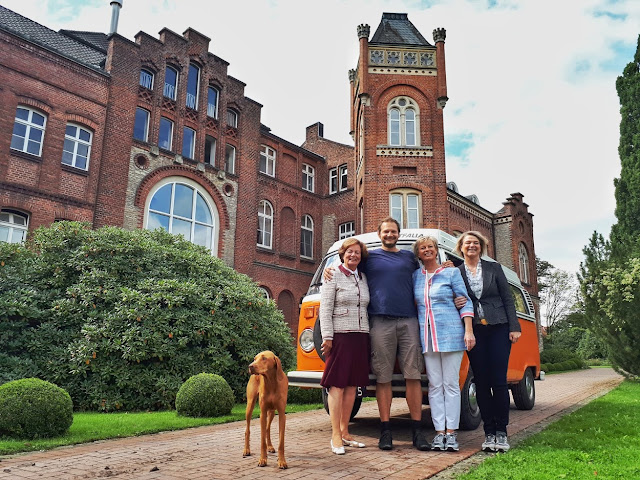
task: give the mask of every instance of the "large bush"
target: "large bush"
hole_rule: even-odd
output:
[[[126,410],[173,408],[177,391],[187,378],[201,372],[215,373],[227,378],[238,399],[242,398],[248,376],[247,367],[257,352],[267,349],[275,351],[286,368],[295,362],[291,334],[274,302],[265,299],[253,281],[230,268],[203,248],[160,230],[154,232],[143,230],[129,231],[112,227],[93,230],[75,222],[61,222],[34,232],[27,246],[0,244],[0,383],[29,376],[46,379],[66,389],[79,409]]]
[[[234,396],[232,391],[225,379],[219,375],[202,373],[191,377],[181,386],[176,396],[176,410],[179,415],[195,417],[215,417],[229,414],[234,404]]]
[[[73,421],[73,404],[70,396],[66,391],[49,382],[34,378],[27,378],[9,382],[0,386],[0,434],[21,438],[31,439],[57,436],[67,431]]]

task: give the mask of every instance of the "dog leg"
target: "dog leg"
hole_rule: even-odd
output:
[[[246,421],[245,440],[243,453],[243,457],[251,455],[250,448],[250,425],[253,414],[254,409],[258,394],[258,384],[256,381],[257,379],[252,376],[249,380],[247,387],[247,394]]]
[[[275,410],[271,408],[268,412],[268,417],[267,422],[266,433],[267,451],[270,453],[275,453],[276,450],[273,446],[270,436],[271,425],[275,415]]]
[[[267,420],[268,414],[264,405],[262,405],[262,398],[261,401],[260,417],[261,433],[261,452],[259,461],[258,466],[263,467],[267,465],[267,449],[266,442],[267,430],[266,432]]]
[[[285,436],[286,416],[284,407],[278,407],[279,425],[279,437],[278,460],[278,467],[281,469],[287,469],[288,467],[284,454]]]

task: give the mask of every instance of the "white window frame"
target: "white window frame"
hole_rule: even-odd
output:
[[[198,108],[199,98],[200,76],[200,67],[193,63],[189,63],[189,69],[187,79],[187,88],[185,101],[187,107],[197,111]],[[196,75],[195,86],[195,92],[189,92],[190,88],[189,85],[192,79],[192,74],[195,70]]]
[[[257,246],[268,249],[272,249],[273,241],[273,206],[268,200],[262,200],[259,203],[258,216]]]
[[[136,110],[136,114],[134,120],[134,139],[145,142],[149,141],[148,140],[149,125],[150,117],[150,112],[147,110],[137,106]],[[144,138],[139,138],[135,136],[136,126],[137,120],[138,114],[137,116],[138,111],[144,112],[146,115],[144,127]]]
[[[179,71],[174,67],[167,65],[165,69],[165,81],[163,89],[163,96],[170,99],[175,101],[177,97],[177,93],[179,80]],[[174,71],[175,75],[175,85],[168,83],[166,79],[168,70]]]
[[[0,212],[0,230],[7,230],[7,240],[0,240],[9,243],[24,243],[28,232],[29,219],[29,215],[24,213],[9,209],[2,209]],[[24,224],[16,223],[16,217],[24,219]]]
[[[191,223],[191,237],[193,240],[196,225],[199,225],[211,228],[211,246],[210,250],[213,255],[217,255],[218,247],[218,238],[220,221],[219,214],[213,199],[203,187],[193,180],[184,177],[174,176],[163,179],[153,186],[146,199],[143,224],[145,229],[149,229],[149,224],[150,212],[158,214],[169,218],[169,232],[172,233],[173,220],[176,219]],[[198,221],[195,215],[196,202],[194,201],[192,205],[192,217],[188,218],[182,217],[174,214],[175,184],[181,184],[189,187],[194,190],[194,200],[200,195],[208,208],[212,218],[212,223],[209,224]],[[150,209],[151,200],[158,191],[168,184],[173,184],[172,188],[169,212],[155,211]]]
[[[153,90],[155,76],[153,72],[143,67],[140,71],[139,85],[149,90]]]
[[[68,123],[67,128],[71,126],[76,128],[76,135],[72,136],[67,133],[67,129],[65,129],[65,141],[63,145],[63,152],[62,163],[81,170],[88,171],[93,137],[93,133],[89,130],[81,125],[74,123]],[[80,146],[87,146],[86,163],[84,167],[78,166],[78,160],[81,156],[77,153]],[[89,140],[87,141],[80,138],[81,132],[86,132],[89,136]],[[71,154],[71,159],[70,163],[65,162],[65,158],[64,157],[65,153]],[[73,145],[73,151],[67,150],[67,142],[71,142]]]
[[[398,221],[402,229],[415,228],[421,228],[421,192],[411,189],[398,189],[390,192],[389,197],[389,215]],[[412,204],[415,199],[415,205]]]
[[[161,117],[159,126],[158,137],[158,144],[159,148],[169,151],[172,151],[173,144],[174,122],[166,117]],[[161,137],[162,131],[162,127],[163,121],[168,122],[169,126],[168,146],[163,146]]]
[[[205,137],[205,163],[209,163],[210,165],[215,166],[216,155],[217,143],[217,138],[207,135]],[[206,160],[207,152],[209,155],[209,161]],[[210,143],[209,148],[207,148],[207,144],[208,140]]]
[[[226,144],[225,155],[225,172],[231,174],[235,175],[236,169],[236,147],[230,144]]]
[[[342,240],[351,237],[355,235],[355,223],[352,221],[348,222],[346,222],[339,225],[339,238],[337,239]]]
[[[300,247],[300,253],[301,257],[313,259],[314,224],[313,220],[310,215],[305,214],[302,218],[301,226]],[[310,251],[308,253],[305,248],[305,233],[309,234],[310,238],[309,247]]]
[[[262,145],[260,153],[259,172],[263,173],[272,177],[275,177],[276,151],[272,148],[266,145]],[[263,160],[264,162],[264,169],[263,166]]]
[[[346,164],[339,166],[339,178],[338,176],[339,184],[339,191],[343,191],[347,190],[348,186],[348,169]]]
[[[47,121],[47,115],[40,111],[24,106],[19,105],[16,110],[16,113],[14,121],[14,128],[11,143],[11,149],[40,157],[42,155],[42,151]],[[15,133],[17,123],[25,127],[25,133],[24,137]],[[41,126],[33,121],[34,114],[43,117],[43,123]],[[18,117],[18,110],[23,110],[28,112],[26,120]],[[38,153],[29,152],[29,145],[32,143],[38,146]],[[19,149],[14,146],[14,139],[21,139],[22,145]],[[35,140],[31,137],[34,132],[41,132],[39,140]]]
[[[419,108],[416,102],[412,98],[404,96],[393,98],[387,107],[388,127],[388,144],[391,146],[414,147],[420,145],[419,126]]]
[[[302,189],[310,192],[314,194],[315,184],[315,168],[308,164],[303,164],[302,173]]]
[[[331,168],[329,171],[329,195],[334,194],[338,192],[338,169],[336,166],[335,168]]]
[[[220,93],[218,89],[210,85],[207,90],[207,116],[216,119],[218,118],[218,104]],[[211,93],[212,90],[216,92],[215,99],[215,104],[210,103]]]
[[[227,109],[227,125],[231,127],[236,128],[238,127],[238,114],[235,110],[231,109]]]
[[[529,267],[529,262],[528,253],[524,243],[520,242],[518,248],[518,254],[520,275],[520,279],[522,283],[530,284]]]
[[[196,131],[190,127],[184,126],[183,129],[183,139],[182,156],[189,159],[195,159],[196,134]],[[185,144],[187,137],[187,132],[193,132],[192,138],[193,140],[189,146],[189,151],[185,153],[185,148],[187,145]]]

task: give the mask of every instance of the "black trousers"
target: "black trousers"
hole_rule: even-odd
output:
[[[495,434],[499,431],[506,433],[509,420],[510,397],[507,382],[507,371],[511,347],[509,336],[509,327],[508,323],[493,325],[474,325],[473,329],[476,340],[476,345],[468,354],[470,364],[474,374],[477,396],[477,400],[484,426],[485,434]]]

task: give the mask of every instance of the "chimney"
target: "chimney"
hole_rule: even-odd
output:
[[[110,0],[110,4],[112,8],[111,23],[109,35],[117,33],[117,29],[120,10],[122,8],[123,0]]]

